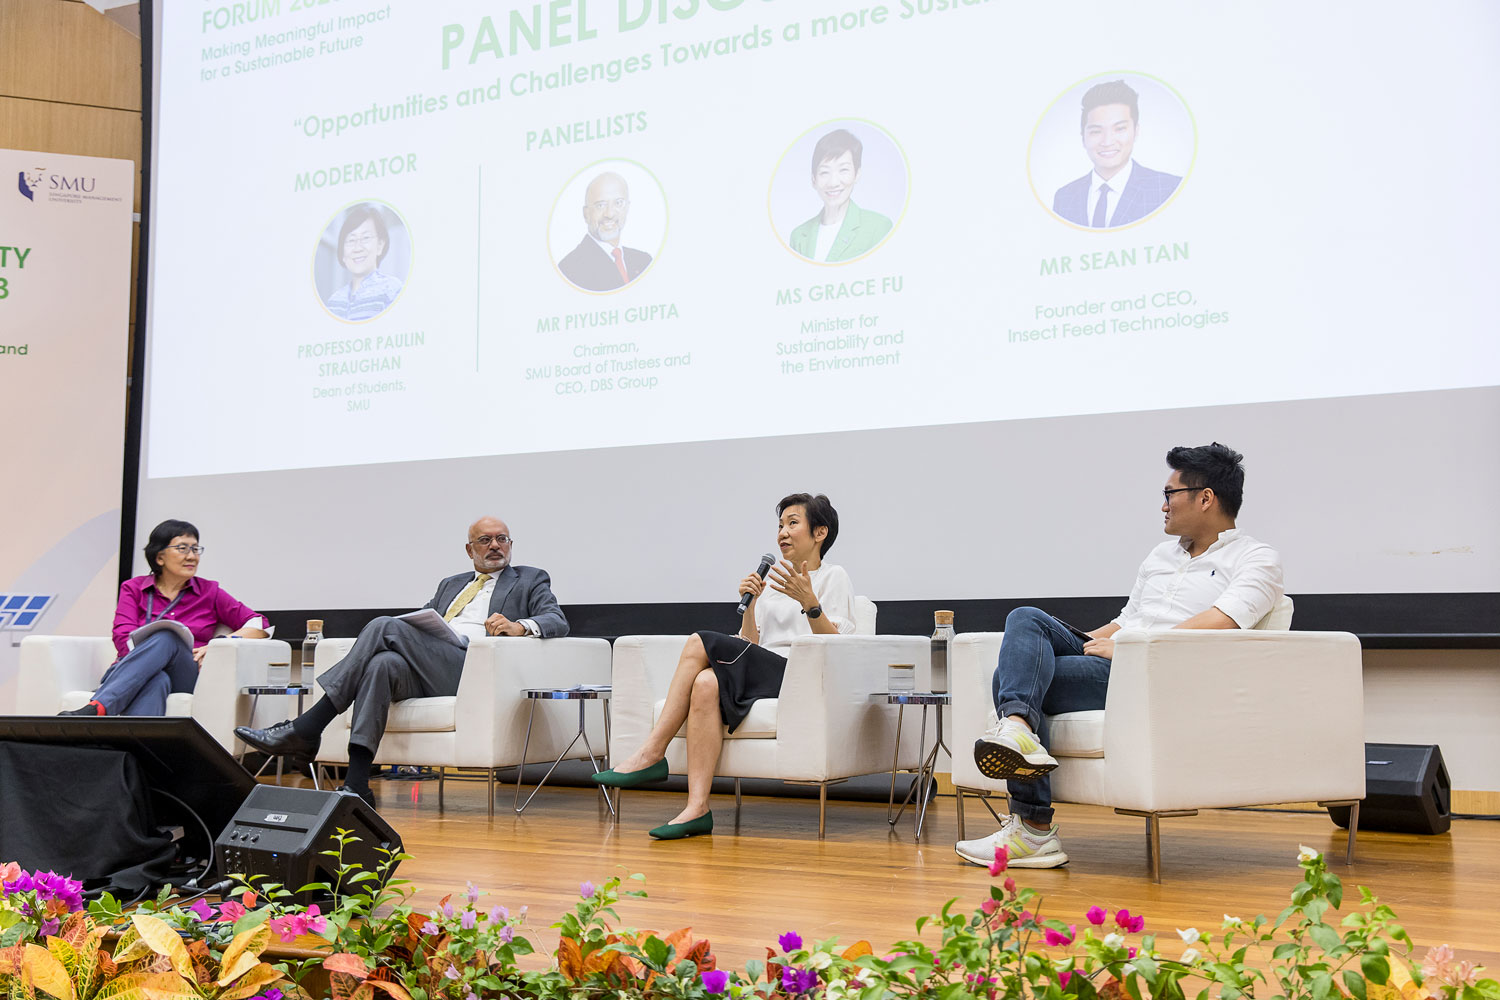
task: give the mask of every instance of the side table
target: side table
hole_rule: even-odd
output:
[[[933,784],[935,780],[934,770],[940,751],[951,752],[944,740],[943,727],[943,708],[951,705],[951,695],[947,693],[915,692],[882,692],[871,694],[872,699],[898,706],[898,720],[891,773],[891,788],[888,803],[888,823],[894,827],[910,802],[913,806],[915,839],[920,840]],[[921,760],[916,772],[916,780],[897,809],[894,797],[896,777],[899,767],[901,734],[905,708],[909,705],[920,706],[922,712],[919,745]],[[930,751],[925,751],[928,707],[936,707],[935,724],[935,741]]]
[[[297,716],[301,715],[304,709],[305,698],[312,690],[311,685],[301,684],[286,684],[284,685],[254,685],[241,688],[239,693],[252,696],[249,719],[253,724],[255,711],[260,696],[265,695],[294,696],[297,698]],[[278,755],[275,759],[277,764],[276,775],[277,785],[281,784],[283,773],[284,758]],[[314,788],[319,789],[318,769],[315,765],[311,770]],[[257,771],[254,776],[259,777],[271,761],[269,757]]]
[[[514,810],[518,814],[522,813],[576,743],[582,738],[589,760],[596,772],[608,768],[608,747],[610,731],[610,716],[609,703],[613,689],[608,685],[585,685],[569,688],[524,688],[522,694],[530,700],[527,730],[516,778],[517,783]],[[544,701],[571,701],[578,702],[578,726],[577,733],[552,764],[523,804],[520,799],[533,724],[538,703]],[[588,701],[600,701],[603,714],[605,745],[603,754],[595,755],[585,729],[585,711]],[[612,816],[618,816],[616,806],[602,785],[600,791]]]

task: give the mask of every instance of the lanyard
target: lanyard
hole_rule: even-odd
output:
[[[148,594],[146,614],[148,624],[162,618],[164,618],[181,599],[185,590],[180,590],[177,595],[164,609],[160,617],[153,614],[154,608],[154,600],[155,592],[153,588]]]

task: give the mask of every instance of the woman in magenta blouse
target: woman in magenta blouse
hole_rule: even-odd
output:
[[[202,549],[197,528],[186,521],[166,520],[153,529],[143,552],[152,575],[131,578],[121,585],[113,629],[113,641],[121,657],[106,671],[90,703],[65,715],[164,715],[168,693],[193,691],[207,645],[221,625],[227,627],[235,637],[266,638],[265,618],[231,596],[215,582],[196,576]],[[128,640],[132,632],[162,618],[184,624],[194,637],[192,650],[172,631],[162,629],[132,647]]]

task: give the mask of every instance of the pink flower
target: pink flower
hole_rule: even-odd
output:
[[[507,924],[502,930],[500,936],[502,941],[508,943],[512,941],[514,937],[514,931],[513,927]]]
[[[508,920],[509,914],[508,909],[502,905],[495,905],[489,912],[488,916],[491,923],[499,923]]]
[[[212,910],[207,902],[203,899],[199,899],[186,909],[194,914],[199,921],[207,921],[211,919],[213,915]]]
[[[319,907],[315,904],[308,907],[306,911],[306,929],[311,932],[320,934],[326,931],[327,927],[326,917],[321,915]]]
[[[1023,910],[1018,919],[1024,924],[1034,921],[1034,914],[1030,911],[1025,911]]]
[[[467,884],[466,898],[470,904],[476,903],[479,896],[479,891],[474,882],[470,881]]]
[[[591,898],[595,895],[597,887],[590,881],[581,882],[579,891],[581,897],[586,899]]]
[[[269,921],[269,925],[272,931],[282,943],[291,943],[298,936],[294,923],[294,917],[290,916],[283,917],[272,917]]]
[[[221,922],[235,922],[245,915],[247,911],[244,906],[234,900],[230,900],[222,904],[219,910],[218,919]]]
[[[17,862],[8,862],[0,866],[0,884],[17,880],[22,873],[22,868]]]
[[[1008,868],[1008,848],[1004,845],[996,845],[994,860],[989,867],[989,872],[992,877],[997,877]]]
[[[464,930],[472,930],[476,926],[478,914],[473,909],[465,909],[460,918],[460,927]]]
[[[1115,915],[1116,924],[1120,929],[1129,933],[1139,933],[1144,929],[1145,923],[1143,916],[1132,916],[1128,910],[1121,908]]]
[[[1479,967],[1468,961],[1455,961],[1456,956],[1450,945],[1444,944],[1429,949],[1423,960],[1422,969],[1424,977],[1454,988],[1461,992],[1465,986],[1476,985]]]
[[[1065,988],[1074,974],[1071,970],[1062,970],[1057,975],[1059,986]]]
[[[1096,926],[1102,926],[1105,922],[1107,918],[1107,911],[1096,905],[1089,908],[1085,915],[1089,923]]]
[[[1054,947],[1071,944],[1076,937],[1076,925],[1070,925],[1068,932],[1057,931],[1051,928],[1044,928],[1044,941],[1049,946]]]
[[[440,930],[437,924],[433,920],[429,919],[422,924],[421,929],[422,934],[431,936],[439,934]]]
[[[987,916],[991,916],[1000,906],[1000,902],[992,898],[981,901],[981,911]]]
[[[1003,887],[1006,892],[1014,895],[1016,891],[1017,885],[1014,878],[1008,877],[1003,881]]]
[[[1134,946],[1129,946],[1127,949],[1127,954],[1128,958],[1133,959],[1137,954],[1137,948]]]
[[[312,933],[323,933],[327,927],[326,917],[320,915],[320,908],[315,904],[308,907],[305,912],[291,914],[281,917],[274,917],[269,921],[272,932],[276,934],[282,943],[291,943],[296,937]]]

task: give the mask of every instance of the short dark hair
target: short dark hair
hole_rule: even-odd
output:
[[[1179,473],[1183,486],[1212,489],[1229,518],[1236,518],[1242,502],[1245,473],[1242,463],[1243,455],[1220,443],[1214,442],[1208,445],[1192,447],[1181,446],[1171,449],[1166,456],[1167,465]]]
[[[837,129],[821,137],[816,144],[812,156],[811,173],[816,176],[819,165],[826,161],[836,159],[849,151],[852,155],[852,163],[856,171],[860,170],[862,159],[862,142],[846,129]]]
[[[1138,93],[1121,79],[1097,84],[1087,90],[1082,99],[1080,126],[1081,133],[1086,128],[1089,112],[1097,107],[1115,104],[1123,104],[1128,106],[1133,124],[1139,125]]]
[[[149,569],[153,576],[159,576],[163,568],[156,561],[157,557],[176,537],[186,535],[198,540],[200,536],[198,529],[192,524],[183,520],[167,519],[153,528],[144,549],[145,558]]]
[[[779,519],[788,507],[800,505],[804,507],[810,528],[827,527],[827,532],[819,548],[820,557],[824,556],[833,545],[839,530],[838,513],[825,494],[812,495],[804,492],[788,495],[778,502],[776,512]]]
[[[381,263],[391,247],[387,225],[383,214],[379,208],[369,203],[358,204],[348,212],[340,229],[335,248],[337,261],[343,267],[343,254],[345,241],[351,232],[367,221],[372,222],[383,248],[377,256],[377,267]]]

